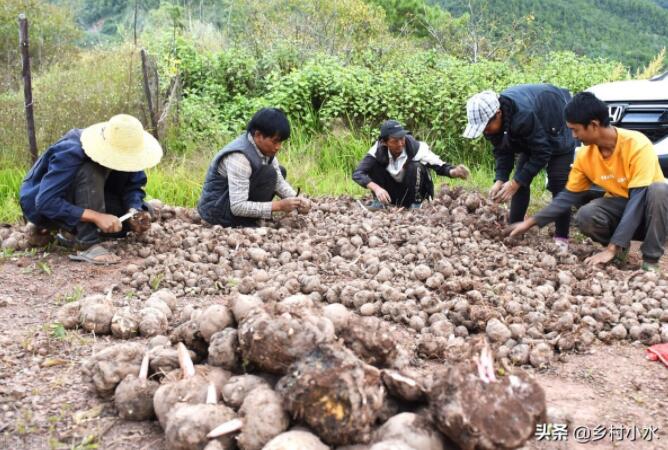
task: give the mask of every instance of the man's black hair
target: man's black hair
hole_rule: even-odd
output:
[[[287,140],[290,136],[290,124],[284,112],[277,108],[262,108],[254,114],[247,127],[247,132],[254,136],[255,131],[259,131],[263,136],[271,138],[277,137],[282,141]]]
[[[565,118],[567,122],[575,124],[580,124],[586,127],[594,120],[598,120],[601,125],[605,127],[610,126],[610,119],[607,105],[590,92],[580,92],[574,96],[566,106],[564,112]]]

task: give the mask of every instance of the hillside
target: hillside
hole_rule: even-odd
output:
[[[491,22],[499,29],[504,30],[499,24],[508,24],[519,18],[530,15],[534,17],[537,28],[543,30],[543,35],[549,42],[552,49],[573,51],[580,54],[596,57],[600,56],[620,61],[633,67],[637,67],[647,63],[654,56],[668,43],[668,0],[489,0],[483,1],[475,0],[470,2],[473,7],[473,15],[480,15],[482,23]],[[455,16],[469,13],[469,0],[434,0],[434,3],[443,7]]]
[[[617,60],[635,69],[646,64],[668,43],[668,0],[412,0],[365,0],[383,8],[392,30],[405,36],[406,29],[422,37],[430,35],[421,26],[411,27],[411,23],[435,25],[443,15],[429,4],[442,7],[456,18],[464,15],[469,18],[468,22],[450,23],[445,34],[456,40],[462,41],[461,30],[471,29],[466,25],[475,25],[480,36],[486,39],[496,39],[502,47],[509,47],[514,35],[521,35],[522,31],[513,26],[532,16],[532,34],[525,40],[533,46],[533,54],[551,50],[571,50],[578,54]],[[88,32],[86,41],[91,43],[108,41],[131,29],[134,15],[135,2],[127,0],[50,0],[56,4],[60,4],[74,13],[80,26]],[[185,21],[202,20],[224,30],[228,22],[221,19],[236,15],[242,7],[214,0],[204,0],[197,2],[183,2],[183,7],[159,0],[137,1],[139,29],[146,26],[145,19],[158,9],[165,11],[169,21]],[[285,4],[288,9],[298,3],[286,0]],[[454,46],[451,41],[447,47],[460,56]]]

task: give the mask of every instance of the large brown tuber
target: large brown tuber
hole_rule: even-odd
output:
[[[343,326],[339,332],[339,337],[341,337],[346,346],[355,352],[355,354],[367,363],[380,367],[386,367],[393,366],[397,358],[400,354],[402,350],[400,342],[400,336],[397,330],[392,328],[388,323],[375,317],[361,317],[350,313],[347,325]]]
[[[105,397],[112,395],[117,385],[128,375],[138,373],[141,367],[142,357],[144,350],[141,345],[134,343],[124,343],[111,346],[104,349],[90,357],[84,364],[84,371],[92,380],[97,391],[100,396]]]
[[[147,352],[143,358],[140,371],[138,376],[131,374],[125,377],[125,379],[119,383],[115,390],[114,397],[114,403],[120,417],[127,420],[139,421],[153,419],[155,415],[153,404],[153,398],[155,393],[159,386],[158,382],[147,379],[149,364],[149,355]]]
[[[207,436],[218,424],[227,422],[236,416],[233,410],[223,404],[217,404],[216,388],[211,383],[208,387],[206,403],[200,404],[178,403],[171,409],[165,428],[165,436],[169,450],[195,450],[204,449],[211,439]],[[232,450],[234,446],[232,437],[225,435],[215,438],[222,448]]]
[[[245,319],[253,309],[263,306],[262,300],[259,297],[251,295],[238,295],[231,300],[231,306],[232,312],[237,323],[239,323]]]
[[[139,324],[137,318],[137,314],[127,307],[117,310],[112,319],[111,324],[111,332],[113,336],[119,339],[130,339],[137,336],[139,331]]]
[[[289,431],[282,433],[275,437],[264,446],[263,450],[329,450],[329,447],[324,444],[316,435],[304,430],[289,430]]]
[[[270,387],[266,379],[255,375],[247,374],[245,375],[233,376],[229,378],[228,382],[222,387],[222,396],[225,403],[236,409],[240,407],[248,394],[253,390],[261,386]]]
[[[167,331],[168,325],[167,317],[162,310],[151,307],[146,307],[141,310],[139,314],[140,315],[139,330],[142,336],[150,337],[163,334]]]
[[[244,362],[251,363],[260,370],[277,374],[283,374],[291,364],[303,355],[314,349],[318,344],[333,341],[334,337],[334,328],[329,319],[316,315],[310,310],[296,310],[292,313],[275,314],[270,308],[256,308],[248,314],[238,327],[238,340]]]
[[[206,356],[208,349],[208,345],[201,335],[199,319],[195,318],[188,321],[176,327],[169,336],[171,341],[175,344],[182,341],[189,349],[194,351],[197,355],[202,357]]]
[[[332,445],[342,445],[354,443],[364,443],[370,441],[373,425],[380,413],[385,395],[385,391],[380,379],[380,372],[373,367],[364,363],[349,350],[338,344],[326,344],[320,346],[294,364],[277,385],[277,390],[282,396],[286,406],[294,418],[303,421],[319,435],[325,443]]]
[[[286,411],[284,411],[282,404],[282,399],[278,393],[268,387],[260,386],[249,393],[246,397],[239,411],[240,416],[243,422],[241,432],[237,439],[240,450],[259,450],[263,448],[266,443],[279,434],[285,431],[288,427],[290,422]]]
[[[79,314],[80,325],[84,330],[98,334],[111,334],[111,324],[115,311],[110,296],[106,296],[98,294],[87,297],[81,301],[81,306]]]
[[[240,361],[238,348],[239,346],[238,341],[237,330],[233,328],[227,328],[218,332],[211,336],[208,352],[208,362],[213,365],[222,367],[227,370],[236,371],[240,369]]]
[[[231,312],[223,305],[215,304],[217,305],[212,305],[205,309],[199,319],[199,330],[202,337],[206,342],[210,342],[212,335],[232,325],[234,320]]]
[[[282,406],[282,399],[277,393],[267,386],[260,386],[248,393],[239,411],[240,418],[230,422],[224,423],[209,433],[209,437],[217,437],[239,430],[241,431],[236,440],[240,450],[261,450],[267,442],[287,429],[289,425],[289,418]]]
[[[400,441],[407,445],[414,450],[443,450],[446,448],[444,438],[434,427],[428,418],[414,413],[405,412],[394,416],[389,419],[379,428],[374,432],[374,439],[376,442],[389,441]]]
[[[182,375],[182,379],[177,381],[167,381],[157,389],[153,401],[155,412],[161,426],[165,428],[170,410],[178,403],[188,403],[193,404],[204,403],[207,397],[208,381],[204,376],[195,373],[195,369],[187,350],[183,344],[179,343],[177,346]]]
[[[79,324],[79,319],[81,304],[78,300],[73,302],[67,303],[60,308],[59,309],[56,314],[56,321],[62,324],[65,329],[72,329],[76,328]]]
[[[176,312],[177,298],[173,293],[167,289],[164,288],[157,291],[150,296],[149,300],[153,299],[157,299],[162,301],[169,307],[172,312]]]
[[[465,361],[454,366],[436,381],[429,395],[430,406],[433,420],[437,428],[463,449],[510,449],[520,447],[534,434],[536,425],[544,416],[546,409],[545,394],[542,388],[526,373],[519,370],[500,379],[496,378],[491,354],[485,346],[479,358]]]

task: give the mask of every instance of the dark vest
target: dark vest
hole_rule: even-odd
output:
[[[419,142],[414,137],[410,135],[405,135],[405,150],[408,158],[407,159],[408,162],[412,161],[419,149]],[[376,160],[381,166],[386,168],[389,164],[389,160],[388,149],[386,145],[382,144],[379,139],[377,146],[375,157]]]
[[[201,217],[207,222],[211,224],[218,224],[224,226],[232,226],[235,222],[235,217],[231,211],[229,192],[228,178],[219,174],[218,169],[222,158],[232,153],[238,152],[243,153],[250,163],[252,171],[250,180],[252,185],[263,165],[262,161],[255,148],[248,138],[246,132],[222,149],[218,153],[214,158],[208,170],[198,205],[198,211]]]

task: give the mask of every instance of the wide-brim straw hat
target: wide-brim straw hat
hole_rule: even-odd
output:
[[[158,164],[162,157],[163,151],[158,141],[150,134],[145,131],[140,121],[131,115],[120,114],[112,117],[109,121],[95,124],[84,129],[80,138],[84,153],[94,161],[107,168],[118,171],[129,172],[135,172],[145,170]]]

